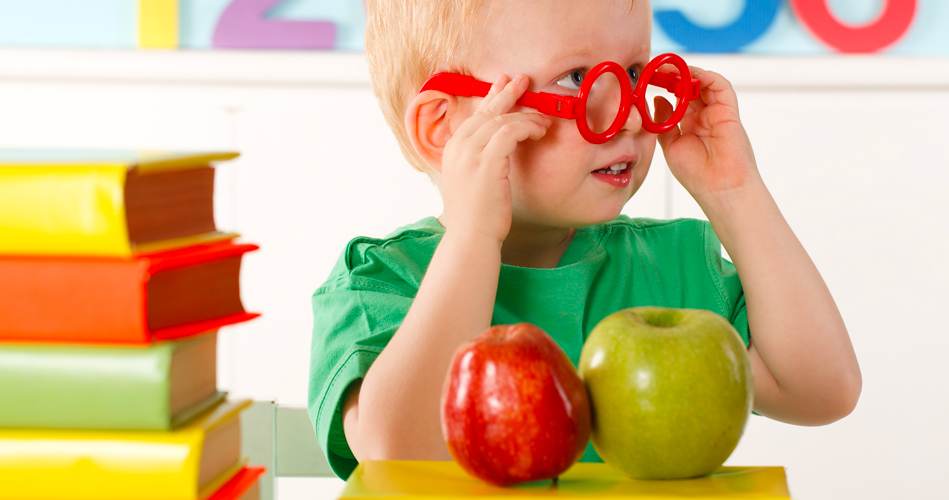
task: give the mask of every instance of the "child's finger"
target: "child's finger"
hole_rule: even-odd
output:
[[[674,110],[672,104],[659,95],[654,98],[654,114],[656,123],[662,123],[667,120],[672,116]],[[658,135],[657,139],[664,151],[681,134],[678,123],[667,132]]]
[[[490,118],[509,112],[523,93],[527,90],[527,77],[519,73],[515,78],[506,83],[500,91],[493,95],[489,93],[482,101],[475,113]]]
[[[530,112],[532,113],[509,113],[494,117],[481,125],[470,137],[472,146],[483,149],[498,132],[499,130],[508,125],[523,121],[529,121],[537,124],[545,128],[549,127],[552,122],[552,118],[545,114]]]
[[[455,135],[461,137],[465,137],[475,132],[483,123],[484,114],[481,114],[477,120],[479,113],[475,113],[473,116],[463,122],[456,131]],[[488,93],[483,99],[477,111],[479,111],[486,101],[491,100],[507,86],[511,81],[507,76],[502,74],[492,85]]]
[[[663,123],[671,117],[674,112],[674,109],[671,103],[665,98],[661,96],[655,96],[653,100],[654,102],[654,123]]]
[[[712,71],[708,71],[697,68],[690,68],[693,77],[700,79],[700,91],[701,101],[706,105],[718,103],[737,109],[738,105],[737,100],[737,96],[730,82],[725,78],[719,74]]]
[[[509,111],[527,88],[527,77],[519,73],[514,79],[509,79],[503,75],[493,84],[489,92],[483,99],[473,115],[466,120],[455,133],[464,137],[472,134],[486,122]]]
[[[485,146],[483,152],[483,158],[489,158],[502,159],[507,157],[513,153],[518,143],[528,139],[537,140],[543,137],[547,131],[547,127],[530,120],[522,120],[506,124],[499,129],[491,138]]]

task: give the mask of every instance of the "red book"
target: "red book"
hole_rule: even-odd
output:
[[[259,496],[258,477],[265,473],[265,469],[260,467],[244,467],[232,478],[205,500],[258,500]]]
[[[193,335],[260,316],[244,310],[239,293],[239,274],[242,257],[245,253],[260,248],[250,244],[235,244],[228,241],[124,259],[83,257],[0,256],[0,341],[143,344]]]

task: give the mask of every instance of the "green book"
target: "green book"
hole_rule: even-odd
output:
[[[145,346],[115,346],[47,344],[0,344],[0,427],[58,428],[65,429],[171,430],[224,400],[226,394],[216,390],[216,332],[180,340],[155,343]]]

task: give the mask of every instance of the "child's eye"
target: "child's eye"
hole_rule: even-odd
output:
[[[556,82],[558,83],[556,84],[569,89],[578,90],[583,83],[583,77],[587,75],[583,70],[575,69]],[[634,89],[639,81],[639,68],[635,66],[631,66],[626,69],[626,74],[629,75],[629,83]]]
[[[634,89],[636,87],[640,73],[639,68],[635,67],[631,67],[626,70],[630,79],[631,85]]]
[[[559,80],[558,79],[557,84],[563,87],[574,90],[579,89],[582,83],[584,76],[584,72],[578,69],[569,73]]]
[[[582,84],[585,74],[583,70],[578,69],[569,73],[556,82],[559,85],[569,89],[579,89]],[[640,74],[640,69],[634,66],[627,69],[627,73],[629,77],[631,85],[634,89],[636,87]]]

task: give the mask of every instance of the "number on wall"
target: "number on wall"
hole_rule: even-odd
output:
[[[267,18],[267,13],[284,0],[233,0],[225,9],[218,21],[212,39],[212,45],[216,48],[247,49],[333,49],[336,38],[336,27],[333,22],[320,21],[278,20]]]
[[[691,22],[679,10],[657,10],[654,15],[655,20],[671,38],[685,47],[686,51],[694,52],[726,53],[739,51],[745,46],[758,38],[769,29],[774,20],[780,6],[779,0],[748,0],[739,18],[729,25],[716,28],[707,28]]]
[[[139,0],[138,7],[139,36],[138,45],[142,48],[151,48],[174,49],[178,47],[179,41],[179,9],[178,0]]]
[[[864,26],[850,26],[839,21],[833,14],[827,4],[827,0],[791,0],[791,5],[796,15],[815,37],[842,53],[870,53],[877,52],[899,40],[909,29],[915,16],[917,0],[885,0],[885,4],[877,18]]]

